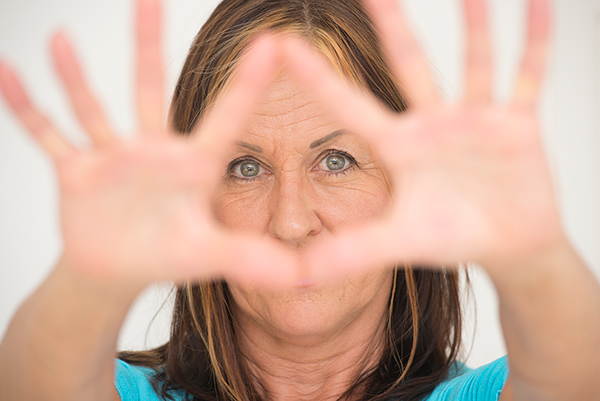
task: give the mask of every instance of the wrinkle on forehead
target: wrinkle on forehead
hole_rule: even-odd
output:
[[[306,119],[318,116],[324,116],[322,109],[313,97],[310,92],[303,90],[295,80],[287,74],[283,73],[273,82],[267,91],[263,100],[254,114],[258,117],[259,116],[284,119],[291,114],[298,113],[306,113]],[[296,115],[293,120],[301,121],[305,119],[298,119]]]
[[[359,145],[355,138],[349,141],[341,138],[343,133],[350,137],[355,137],[351,132],[343,129],[343,125],[339,124],[321,103],[292,78],[287,75],[280,75],[265,92],[265,97],[258,105],[250,117],[243,135],[239,138],[238,149],[240,153],[249,151],[259,157],[265,157],[261,161],[267,166],[273,162],[284,171],[292,171],[297,168],[298,160],[304,165],[315,160],[306,161],[307,155],[318,156],[315,152],[332,142],[331,146],[355,153],[363,154],[363,143]],[[361,157],[363,161],[371,157]]]
[[[267,153],[272,153],[274,147],[282,147],[294,146],[298,152],[305,152],[313,142],[337,131],[340,127],[334,125],[334,120],[324,112],[322,107],[311,99],[307,97],[301,92],[289,93],[290,85],[284,85],[280,88],[277,84],[270,92],[268,100],[261,103],[250,119],[248,126],[247,134],[239,140],[256,148],[252,149],[248,146],[243,146],[260,153],[257,147],[261,148]]]

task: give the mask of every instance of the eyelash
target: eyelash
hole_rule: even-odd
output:
[[[321,153],[317,158],[318,162],[317,167],[328,157],[334,155],[343,157],[349,162],[348,166],[340,170],[321,170],[322,173],[332,176],[336,176],[341,174],[345,175],[359,165],[355,158],[348,153],[343,151],[332,149],[328,149]],[[232,179],[239,182],[247,182],[254,181],[261,178],[261,174],[254,177],[242,177],[233,173],[241,164],[248,162],[253,163],[259,166],[259,168],[264,170],[264,168],[260,162],[253,158],[245,156],[234,160],[230,162],[227,168],[227,176]]]
[[[234,174],[235,170],[244,163],[247,162],[253,163],[259,166],[259,168],[264,170],[261,163],[255,159],[250,157],[245,156],[234,160],[230,162],[227,168],[227,176],[232,179],[236,181],[243,182],[248,182],[256,180],[260,178],[260,174],[254,177],[244,177]]]
[[[358,166],[356,159],[349,154],[343,151],[332,149],[325,150],[317,159],[319,160],[318,166],[328,157],[331,156],[341,156],[345,158],[349,162],[348,166],[340,170],[321,170],[324,174],[336,176],[342,174],[346,175],[350,171],[354,169],[354,168]]]

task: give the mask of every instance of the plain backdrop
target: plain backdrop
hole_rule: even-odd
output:
[[[554,48],[540,113],[546,143],[567,233],[592,268],[600,277],[600,163],[597,156],[600,151],[599,127],[600,103],[600,0],[555,0]],[[69,34],[80,53],[89,80],[115,126],[126,135],[133,132],[132,103],[133,2],[121,0],[86,1],[76,0],[0,0],[0,57],[18,69],[38,103],[75,143],[85,145],[85,141],[67,106],[67,102],[52,67],[47,49],[50,35],[60,28]],[[19,304],[40,284],[60,255],[61,241],[58,223],[58,193],[52,165],[0,101],[0,337],[4,333]],[[405,0],[404,4],[434,70],[442,91],[450,100],[460,95],[463,34],[459,0]],[[498,319],[495,293],[484,272],[474,267],[471,272],[475,288],[467,314],[465,357],[470,365],[477,366],[503,355],[505,351]],[[495,51],[496,87],[499,100],[509,95],[522,47],[525,7],[525,0],[490,0]],[[218,1],[214,0],[174,0],[166,2],[165,64],[170,92],[191,41]],[[120,348],[139,349],[160,344],[168,338],[170,303],[167,298],[170,286],[166,283],[149,288],[134,305],[122,331]]]

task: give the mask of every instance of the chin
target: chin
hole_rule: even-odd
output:
[[[390,285],[390,280],[383,276],[375,280],[371,276],[369,280],[349,280],[329,285],[304,285],[284,290],[274,291],[230,285],[233,298],[244,324],[252,324],[261,330],[267,331],[274,337],[288,341],[295,339],[299,341],[315,339],[324,339],[344,330],[362,314],[385,308],[389,297],[382,288]]]
[[[318,289],[313,287],[295,289],[283,295],[282,302],[269,306],[272,314],[271,324],[288,337],[306,337],[325,336],[343,328],[355,315],[357,305],[349,305],[334,294],[329,296]]]

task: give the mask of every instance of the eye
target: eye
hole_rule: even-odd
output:
[[[251,162],[243,162],[245,163],[241,163],[237,169],[242,176],[247,178],[256,176],[259,173],[260,167],[257,163]]]
[[[324,161],[326,165],[329,170],[342,170],[346,165],[346,160],[343,156],[339,155],[331,155],[326,157]]]
[[[356,164],[355,160],[349,155],[344,152],[336,151],[329,151],[321,160],[319,164],[319,169],[326,172],[334,174],[343,173],[352,167]]]
[[[246,181],[255,179],[262,175],[265,171],[257,161],[249,159],[244,159],[242,160],[236,160],[231,163],[229,169],[229,173],[231,177],[240,180],[244,180]]]

